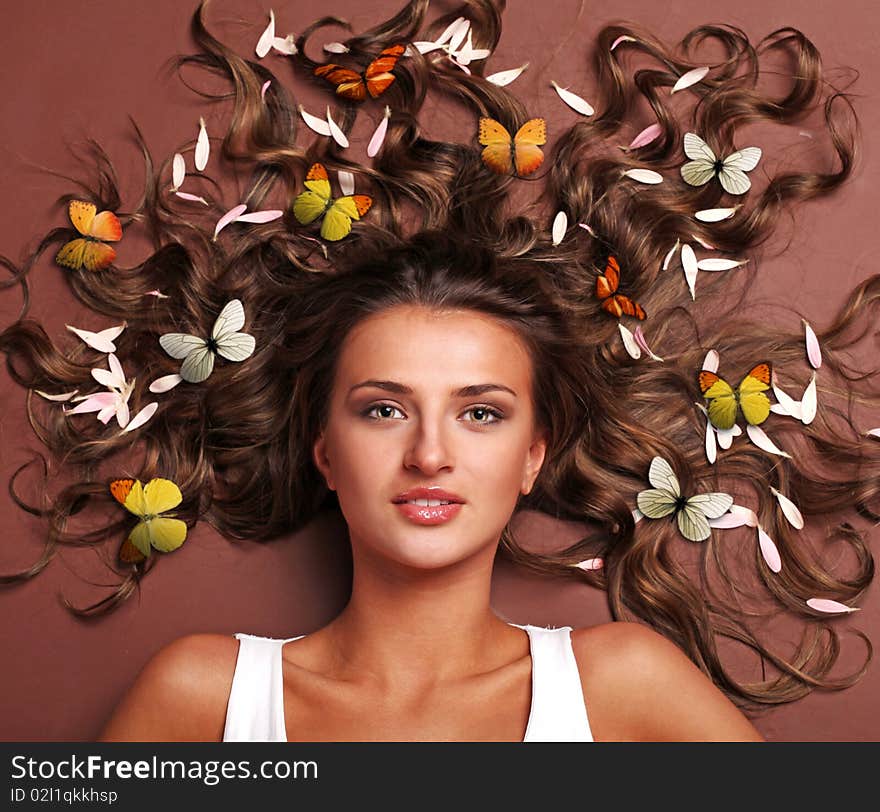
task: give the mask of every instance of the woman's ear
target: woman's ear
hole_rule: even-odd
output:
[[[548,442],[548,438],[546,430],[540,430],[536,435],[529,449],[521,489],[522,494],[528,494],[532,489],[542,466],[545,456]]]
[[[335,490],[335,486],[333,485],[329,461],[326,452],[326,444],[323,432],[321,432],[313,445],[313,459],[317,468],[324,477],[329,489]]]

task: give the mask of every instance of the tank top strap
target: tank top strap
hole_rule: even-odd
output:
[[[239,640],[239,647],[227,709],[223,741],[286,741],[283,696],[283,679],[281,649],[285,643],[299,638],[278,639],[262,637],[237,632],[234,636]]]
[[[532,708],[524,741],[593,741],[580,676],[571,641],[572,626],[549,628],[527,625],[522,627],[529,633],[532,659]]]

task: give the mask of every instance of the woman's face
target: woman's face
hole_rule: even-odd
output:
[[[347,335],[341,350],[325,429],[313,446],[314,459],[329,487],[336,491],[354,549],[385,557],[415,568],[434,568],[454,563],[481,552],[493,557],[501,532],[511,516],[520,493],[529,493],[544,459],[546,440],[535,426],[535,408],[531,397],[532,364],[526,347],[515,331],[490,316],[464,309],[441,313],[414,306],[398,306],[363,320]],[[458,504],[436,507],[402,503],[420,498],[458,500]],[[442,494],[412,492],[417,488],[442,489]]]

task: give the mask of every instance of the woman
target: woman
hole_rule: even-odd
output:
[[[571,339],[559,314],[536,282],[503,273],[485,252],[468,251],[438,235],[426,236],[349,279],[337,279],[323,298],[332,309],[327,322],[345,328],[340,346],[327,347],[311,380],[315,395],[329,392],[329,400],[309,398],[322,425],[312,444],[314,463],[335,495],[348,525],[354,565],[351,599],[340,615],[324,628],[289,642],[202,634],[174,641],[150,662],[105,727],[101,740],[389,740],[393,741],[654,740],[761,740],[756,730],[724,695],[672,644],[640,624],[614,623],[575,631],[517,627],[498,618],[490,606],[490,581],[499,540],[521,496],[531,492],[547,468],[557,476],[555,458],[571,441],[572,422],[589,419],[584,411],[567,417],[563,407],[575,405],[578,382],[560,352]]]
[[[308,635],[266,642],[245,634],[184,637],[153,659],[101,733],[105,739],[758,739],[742,712],[794,700],[814,689],[841,690],[859,680],[868,663],[844,676],[829,675],[841,651],[836,623],[807,600],[816,597],[850,607],[872,582],[874,561],[866,538],[849,525],[838,534],[856,562],[843,572],[804,545],[777,505],[774,489],[814,516],[842,509],[867,510],[879,490],[877,442],[825,418],[835,410],[823,400],[820,419],[797,426],[771,415],[794,453],[784,458],[739,439],[710,462],[699,372],[709,351],[719,349],[726,376],[765,363],[797,379],[805,355],[799,325],[747,323],[718,291],[736,276],[701,273],[697,306],[684,286],[683,241],[740,257],[769,236],[784,205],[834,192],[851,176],[856,130],[837,119],[847,94],[833,93],[821,108],[839,170],[772,175],[723,221],[699,222],[693,212],[724,205],[717,181],[693,186],[674,171],[661,184],[638,186],[625,169],[681,165],[681,130],[662,93],[694,65],[634,26],[610,25],[599,34],[597,61],[604,96],[595,116],[577,121],[543,159],[544,209],[518,206],[513,197],[523,178],[498,174],[505,150],[487,160],[483,144],[428,139],[418,126],[427,86],[460,104],[482,139],[488,118],[512,133],[531,118],[515,93],[484,78],[479,64],[464,72],[441,51],[389,61],[387,136],[371,164],[356,161],[323,135],[300,146],[296,102],[264,65],[238,55],[207,32],[203,2],[192,23],[200,54],[180,60],[228,78],[234,111],[221,153],[251,172],[246,206],[256,212],[275,193],[284,201],[284,221],[228,224],[222,233],[203,223],[168,192],[170,157],[156,174],[147,162],[147,193],[137,213],[160,249],[138,268],[114,275],[76,272],[67,276],[76,295],[101,313],[128,321],[118,352],[142,382],[183,370],[165,335],[210,336],[225,302],[243,301],[252,355],[215,359],[207,376],[163,393],[161,411],[135,435],[107,433],[56,410],[36,422],[49,448],[82,465],[82,480],[61,491],[49,512],[50,544],[27,578],[44,568],[56,542],[82,543],[66,524],[70,515],[114,500],[95,468],[139,438],[145,451],[137,468],[115,476],[172,479],[184,495],[176,518],[208,521],[228,537],[266,540],[302,526],[323,509],[340,509],[348,524],[354,564],[352,599],[333,623]],[[757,52],[739,30],[702,25],[684,43],[717,37],[730,57],[692,91],[701,94],[694,126],[728,157],[737,125],[760,120],[797,121],[826,90],[817,52],[800,32],[782,28],[766,39],[800,65],[790,93],[777,99],[757,88]],[[489,608],[489,584],[496,551],[535,573],[604,588],[615,624],[575,630],[511,625]],[[633,519],[656,457],[666,460],[680,481],[676,517],[693,493],[731,491],[750,506],[778,557],[744,531],[715,530],[698,545],[681,538],[675,520]],[[17,382],[53,395],[89,385],[94,360],[69,359],[34,322],[21,320],[0,336]],[[826,375],[870,400],[878,393],[846,367],[845,353],[880,298],[880,277],[859,284],[841,315],[819,334]],[[373,198],[328,230],[304,215],[304,183],[324,183],[315,165],[354,172],[357,191]],[[428,3],[418,0],[384,23],[345,40],[348,59],[368,65],[387,49],[421,39]],[[518,540],[508,524],[518,507],[583,524],[585,535],[562,549],[533,549]],[[658,137],[622,153],[617,145],[637,88],[650,100],[659,120]],[[787,612],[805,626],[792,652],[767,641],[751,597],[770,601],[763,614]],[[117,593],[76,613],[93,615],[112,610],[133,592],[160,554],[136,560],[128,546]],[[462,9],[473,26],[473,47],[493,48],[500,35],[501,3],[475,0]],[[334,75],[304,56],[325,20],[303,30],[293,61],[312,83]],[[628,75],[617,62],[622,41],[657,59],[667,69]],[[760,656],[760,677],[731,668],[720,643],[731,641]],[[109,161],[98,152],[100,209],[116,209],[120,200]],[[398,506],[434,485],[459,496],[461,507]],[[624,349],[619,328],[643,324],[654,351]],[[332,98],[348,131],[371,103],[346,105]],[[89,534],[92,544],[118,538],[126,522],[120,518]],[[548,223],[567,211],[569,228],[551,237]],[[457,13],[433,22],[428,33],[438,38]],[[833,477],[814,473],[817,463],[833,460]],[[154,398],[143,389],[132,398],[132,410]]]

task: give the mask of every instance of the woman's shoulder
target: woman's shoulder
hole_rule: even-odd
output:
[[[115,709],[100,735],[98,741],[222,741],[227,702],[233,678],[239,643],[233,635],[199,633],[183,636],[168,643],[148,661]]]
[[[676,741],[761,740],[760,735],[742,713],[686,655],[678,646],[656,631],[641,623],[617,621],[571,631],[571,638],[592,729],[596,740],[661,740]]]

